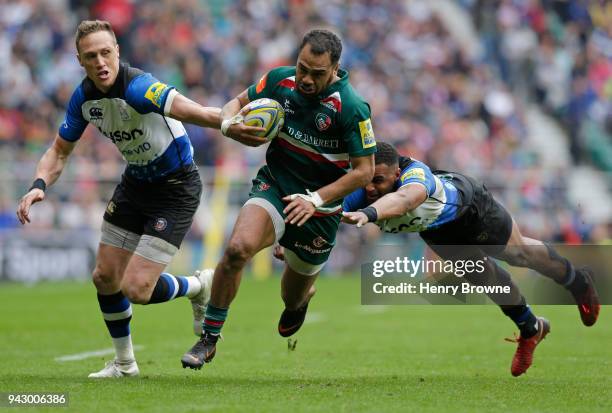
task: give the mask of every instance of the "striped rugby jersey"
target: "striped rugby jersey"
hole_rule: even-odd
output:
[[[421,205],[400,217],[379,221],[375,223],[385,232],[391,233],[406,232],[421,232],[427,229],[435,228],[443,224],[454,220],[458,215],[459,207],[461,207],[461,199],[457,189],[447,175],[435,175],[427,165],[420,161],[404,157],[400,157],[399,163],[401,171],[399,179],[395,182],[394,191],[413,182],[424,186],[427,192],[427,198]],[[364,208],[368,205],[365,188],[361,188],[348,195],[344,200],[343,210],[349,212]]]
[[[295,79],[296,67],[280,67],[272,70],[263,76],[258,83],[249,87],[248,92],[249,99],[269,98],[278,101],[285,110],[285,123],[277,138],[272,141],[267,149],[266,160],[272,174],[285,194],[305,193],[306,189],[314,191],[337,180],[350,169],[349,157],[367,156],[376,152],[376,143],[370,119],[370,107],[354,90],[348,80],[348,72],[342,69],[338,71],[339,80],[333,83],[316,98],[305,97],[298,91]],[[340,208],[341,199],[325,206]]]
[[[128,176],[143,181],[156,181],[184,166],[193,164],[193,149],[185,129],[181,122],[166,116],[169,112],[173,100],[178,92],[172,87],[160,82],[151,75],[122,62],[115,82],[108,92],[104,93],[97,89],[92,80],[86,77],[75,90],[69,103],[64,121],[59,129],[59,136],[67,141],[74,142],[80,138],[88,123],[93,125],[116,146],[128,164],[125,172]]]

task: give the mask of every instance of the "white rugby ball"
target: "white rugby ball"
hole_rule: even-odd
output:
[[[272,99],[263,98],[252,101],[245,106],[249,108],[249,112],[244,117],[244,124],[251,126],[262,127],[266,130],[258,135],[270,140],[276,137],[284,124],[285,115],[284,110],[280,103]]]

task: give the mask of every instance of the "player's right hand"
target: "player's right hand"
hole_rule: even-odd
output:
[[[16,213],[19,220],[22,225],[30,222],[29,215],[29,211],[32,204],[42,201],[45,197],[45,193],[40,189],[34,188],[21,198],[20,202],[17,209]]]
[[[227,136],[245,145],[249,146],[256,147],[268,142],[268,139],[256,135],[259,133],[265,133],[265,128],[252,126],[248,126],[243,123],[237,123],[229,127],[227,131]]]

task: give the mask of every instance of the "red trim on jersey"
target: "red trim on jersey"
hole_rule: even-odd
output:
[[[316,211],[315,212],[313,215],[313,217],[325,217],[338,215],[342,213],[342,209],[340,206],[337,211],[329,213],[324,213]]]
[[[266,73],[260,80],[257,85],[256,88],[256,93],[258,93],[258,94],[262,92],[266,85],[267,79],[268,74]]]
[[[320,101],[323,104],[327,103],[333,105],[337,111],[337,112],[341,112],[342,106],[341,101],[338,99],[332,96],[330,96]]]
[[[291,89],[295,89],[296,85],[296,83],[293,79],[289,78],[285,78],[278,83],[279,86]]]
[[[343,161],[345,160],[338,161],[334,161],[330,160],[319,154],[314,153],[301,148],[294,145],[282,138],[279,138],[279,145],[280,145],[292,151],[303,155],[315,161],[320,162],[326,162],[331,163],[343,169],[348,169],[349,165],[349,161]]]

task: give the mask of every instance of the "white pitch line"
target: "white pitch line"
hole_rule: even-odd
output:
[[[110,354],[114,354],[115,350],[112,348],[107,348],[109,349],[98,350],[68,355],[57,357],[54,360],[58,362],[76,361],[83,360],[89,358],[108,355]],[[136,345],[132,347],[135,350],[142,350],[144,347],[141,345]]]

